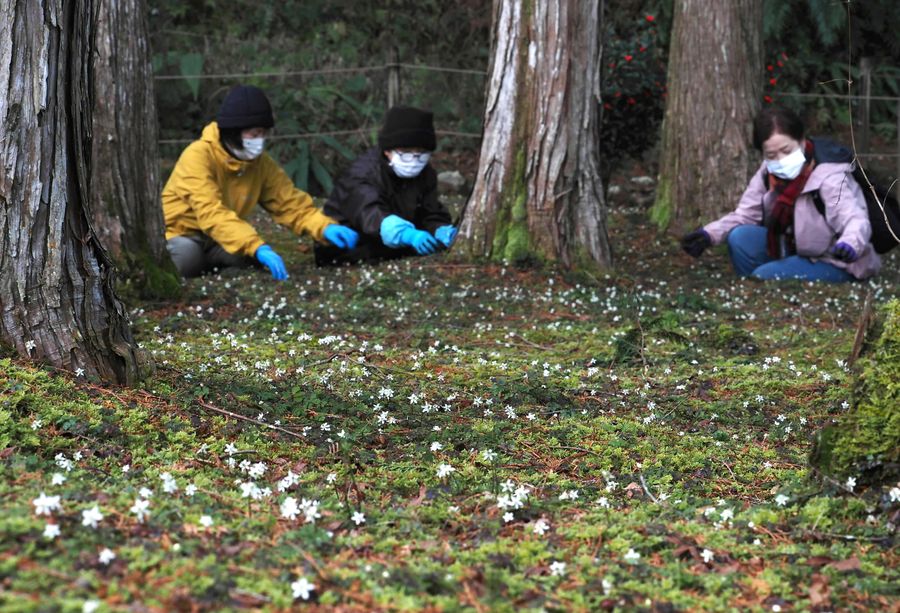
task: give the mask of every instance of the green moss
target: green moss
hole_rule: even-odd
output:
[[[526,152],[523,148],[517,153],[515,171],[510,180],[511,195],[503,199],[498,216],[492,252],[496,260],[520,263],[531,260],[534,256],[531,244],[527,218],[527,191],[525,179],[526,157]]]
[[[122,292],[127,298],[131,293],[136,298],[147,300],[168,300],[177,299],[181,294],[181,281],[180,277],[171,261],[159,262],[145,249],[136,249],[128,253],[127,261],[117,261],[116,264],[119,268],[119,277]]]
[[[876,339],[869,353],[860,362],[860,371],[854,389],[854,400],[852,408],[840,424],[827,428],[821,432],[812,455],[812,463],[827,473],[839,476],[863,474],[869,481],[886,482],[897,478],[900,471],[897,467],[900,460],[900,411],[896,410],[900,403],[900,300],[886,304],[879,317],[880,324],[871,335]]]
[[[661,176],[656,193],[656,198],[650,212],[650,219],[657,227],[659,231],[663,231],[667,229],[671,221],[674,209],[671,194],[671,183],[669,179]]]

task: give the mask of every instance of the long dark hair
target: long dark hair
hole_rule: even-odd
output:
[[[753,124],[753,145],[757,150],[762,151],[763,143],[776,133],[784,134],[799,142],[803,140],[805,131],[803,123],[798,115],[785,107],[777,106],[771,106],[763,109],[756,117]]]
[[[234,151],[239,151],[243,149],[243,143],[241,135],[243,129],[239,128],[220,128],[220,141],[227,150]]]

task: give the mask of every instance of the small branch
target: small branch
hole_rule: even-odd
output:
[[[650,491],[647,485],[644,477],[642,473],[639,473],[639,478],[642,486],[645,492],[648,496],[653,502],[658,504],[659,501],[653,495]]]
[[[811,530],[806,530],[805,533],[809,536],[820,540],[833,539],[839,539],[847,541],[882,542],[888,542],[893,540],[894,536],[858,536],[846,534],[841,534]]]
[[[737,480],[736,476],[728,464],[724,461],[722,461],[722,464],[727,468],[733,479],[736,483],[739,483],[738,478]]]
[[[272,424],[267,423],[251,418],[208,404],[198,399],[197,404],[206,409],[233,418],[255,424],[259,426],[274,430],[302,440],[306,438],[300,434]]]
[[[526,344],[535,348],[547,351],[551,351],[553,348],[540,345],[533,342],[518,334],[514,333],[512,336],[519,339]]]
[[[873,292],[869,290],[866,296],[862,312],[858,321],[855,339],[851,354],[848,361],[848,367],[851,369],[859,357],[862,351],[866,335],[872,319],[873,313]]]

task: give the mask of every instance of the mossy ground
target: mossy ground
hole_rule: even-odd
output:
[[[853,409],[845,419],[823,431],[814,450],[813,464],[829,475],[843,477],[861,475],[864,481],[879,484],[900,480],[900,301],[894,300],[887,303],[875,316],[875,325],[870,328],[868,348],[858,368],[859,372],[854,392]]]
[[[835,286],[793,283],[765,284],[734,279],[720,249],[695,262],[640,221],[647,212],[617,208],[611,224],[620,267],[606,277],[463,263],[445,255],[371,267],[319,270],[288,234],[259,223],[289,264],[290,281],[276,284],[262,271],[245,271],[191,281],[182,303],[134,305],[135,335],[157,362],[157,374],[140,389],[110,388],[8,359],[0,361],[0,609],[11,611],[81,611],[88,600],[102,610],[428,610],[891,610],[900,597],[896,536],[899,490],[845,486],[818,479],[806,465],[814,434],[822,425],[841,419],[852,396],[853,377],[845,366],[865,292],[873,287],[879,305],[898,295],[897,253],[874,283]],[[293,596],[291,584],[302,577],[315,585],[308,601]],[[37,515],[40,493],[59,497],[59,509]],[[103,516],[95,528],[83,524],[84,512],[96,506]],[[44,537],[47,523],[58,525],[59,537]]]

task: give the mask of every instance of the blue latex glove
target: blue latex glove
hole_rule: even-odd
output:
[[[847,263],[851,263],[857,260],[859,256],[853,247],[842,241],[837,243],[831,248],[830,252],[832,256]]]
[[[324,238],[336,246],[342,249],[352,249],[357,245],[359,238],[358,233],[352,229],[343,225],[333,224],[329,224],[325,229],[323,234]]]
[[[435,230],[434,235],[445,247],[449,247],[453,241],[457,233],[457,228],[451,225],[446,225],[440,227]]]
[[[282,258],[270,247],[264,244],[257,249],[255,255],[256,260],[264,266],[269,269],[274,279],[279,281],[287,279],[288,275]]]
[[[412,247],[419,255],[425,255],[434,253],[440,245],[437,239],[428,232],[420,230],[412,230],[406,229],[403,234],[403,238],[408,246]]]
[[[380,233],[383,243],[390,248],[411,247],[420,255],[433,254],[439,245],[436,238],[427,232],[416,229],[412,223],[396,215],[389,215],[381,222]]]

